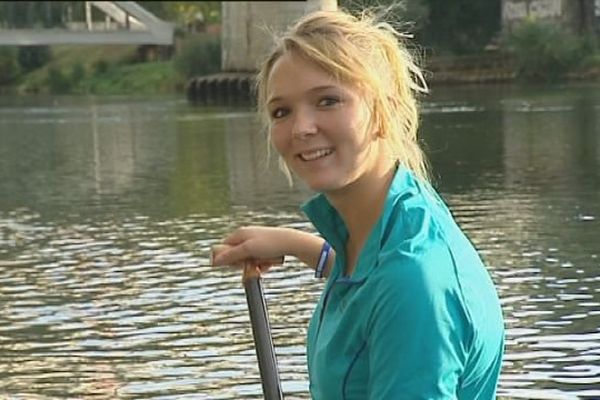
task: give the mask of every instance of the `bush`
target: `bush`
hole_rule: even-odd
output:
[[[18,48],[18,62],[22,71],[26,73],[30,72],[43,66],[48,63],[51,59],[51,52],[49,46],[23,46]]]
[[[210,74],[220,71],[221,61],[221,50],[220,39],[218,36],[207,34],[194,35],[183,40],[181,49],[175,57],[174,62],[176,71],[182,76],[187,79],[194,76]]]
[[[16,82],[16,81],[20,75],[20,68],[18,62],[17,49],[13,47],[8,47],[0,46],[0,85],[8,85]]]
[[[93,63],[92,68],[93,74],[96,76],[106,74],[109,70],[110,66],[108,62],[104,60],[101,59]]]
[[[66,93],[70,91],[72,87],[72,83],[70,79],[59,69],[55,67],[50,67],[48,70],[47,80],[47,84],[51,93]]]
[[[135,94],[158,93],[172,93],[176,82],[176,74],[173,68],[173,63],[169,61],[161,61],[163,62],[145,63],[141,63],[129,65],[111,65],[105,73],[92,75],[78,85],[78,90],[97,94],[119,94],[124,93]]]
[[[529,20],[522,23],[505,38],[505,43],[514,56],[518,70],[519,76],[530,79],[548,81],[559,79],[571,70],[581,64],[584,57],[583,40],[571,33],[566,31],[557,25]]]
[[[85,78],[85,68],[81,62],[76,62],[76,63],[72,65],[71,70],[70,78],[72,85],[76,85],[80,82]]]
[[[76,62],[70,66],[70,70],[66,71],[66,72],[52,65],[48,70],[46,81],[46,85],[51,93],[61,94],[68,93],[75,91],[84,80],[86,76],[86,72],[85,68],[81,62]]]

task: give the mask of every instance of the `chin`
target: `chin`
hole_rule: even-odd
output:
[[[306,186],[307,186],[313,191],[323,193],[331,192],[341,188],[344,185],[341,185],[337,182],[328,181],[322,180],[305,180],[304,182]]]

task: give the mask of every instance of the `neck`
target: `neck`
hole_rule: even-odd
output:
[[[381,163],[382,165],[375,168],[347,186],[334,193],[328,193],[327,197],[344,221],[349,233],[348,246],[353,246],[358,250],[362,247],[373,227],[379,218],[381,214],[390,184],[395,172],[396,166],[394,160],[387,163]]]

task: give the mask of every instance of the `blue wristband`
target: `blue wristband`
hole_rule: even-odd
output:
[[[322,278],[324,274],[324,270],[328,260],[331,249],[331,248],[330,244],[326,241],[325,241],[322,247],[319,257],[318,262],[315,269],[315,278]]]

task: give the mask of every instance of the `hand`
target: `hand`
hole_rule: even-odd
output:
[[[289,238],[289,233],[294,231],[288,228],[283,228],[250,226],[237,229],[224,239],[224,244],[217,245],[213,247],[213,254],[212,265],[234,265],[242,267],[248,264],[258,267],[262,271],[266,271],[274,265],[279,265],[283,263],[285,254],[289,254],[290,245]]]

